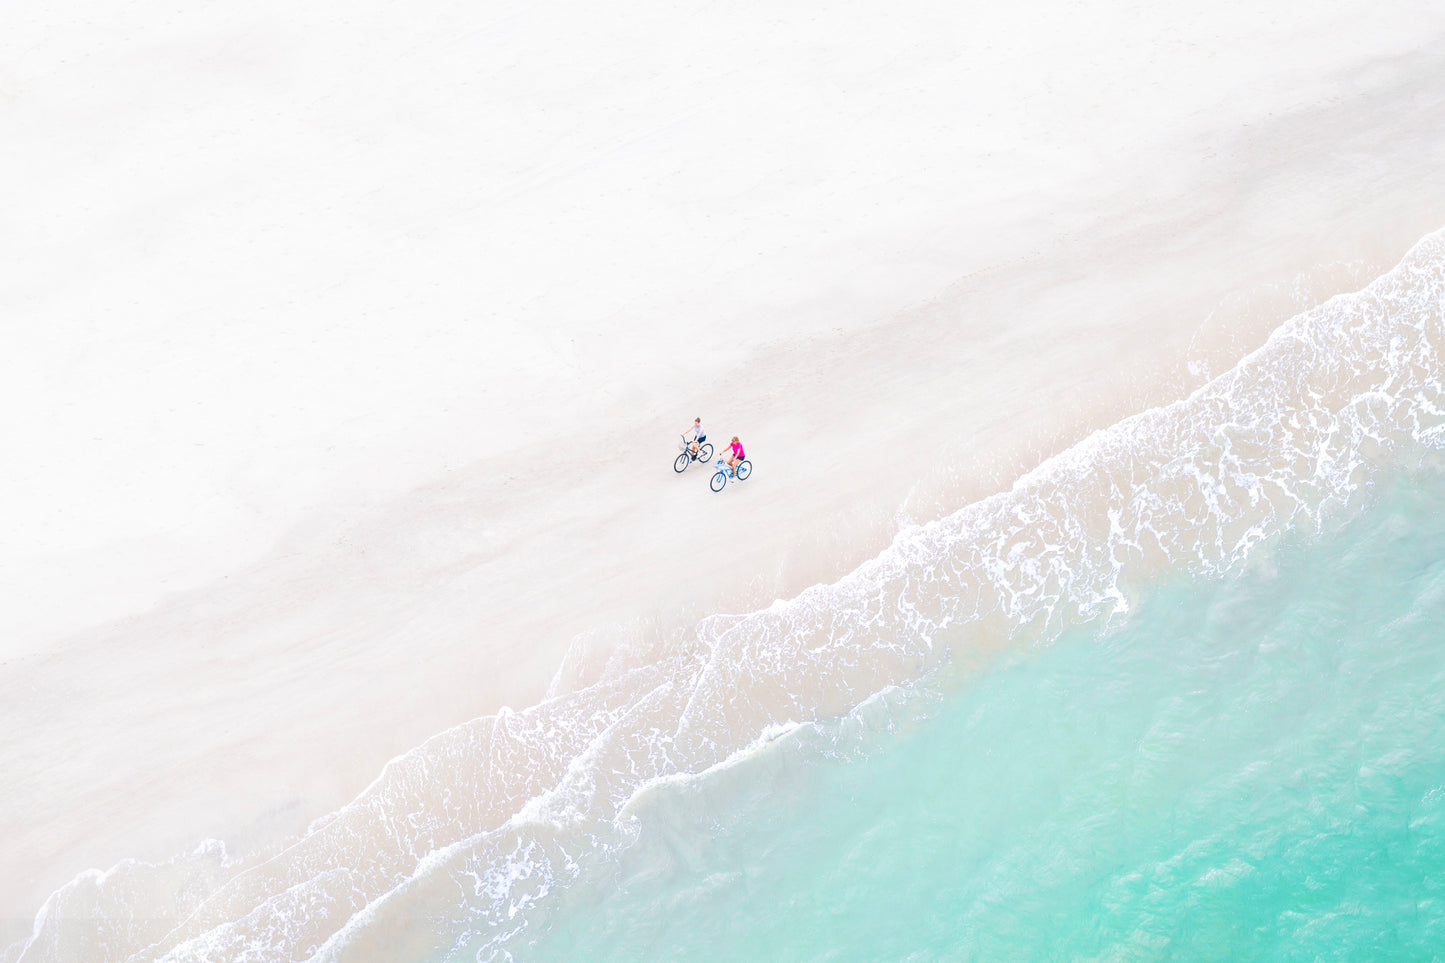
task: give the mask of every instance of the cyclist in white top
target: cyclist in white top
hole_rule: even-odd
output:
[[[689,443],[689,449],[695,457],[696,456],[700,443],[705,440],[706,436],[705,432],[700,423],[700,417],[698,417],[687,431],[682,434],[682,438]]]

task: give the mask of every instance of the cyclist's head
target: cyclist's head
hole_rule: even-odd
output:
[[[695,424],[700,424],[700,417],[696,417],[698,418],[695,418]]]
[[[732,443],[737,443],[740,441],[739,440],[737,436],[733,436],[731,440]]]

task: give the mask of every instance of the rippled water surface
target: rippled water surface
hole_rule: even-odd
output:
[[[634,806],[634,843],[535,923],[545,934],[510,947],[518,960],[1218,959],[1431,959],[1445,946],[1445,479],[1428,468],[1382,486],[1373,505],[1341,531],[1267,548],[1246,570],[1223,577],[1176,578],[1157,588],[1123,625],[1074,631],[955,692],[928,685],[887,693],[842,722],[795,729],[750,758],[700,779],[661,787]]]

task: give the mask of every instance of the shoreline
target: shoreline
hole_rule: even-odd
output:
[[[633,836],[622,814],[647,787],[724,764],[764,735],[803,720],[833,720],[888,688],[910,686],[935,668],[956,682],[973,675],[1003,646],[1045,642],[1067,626],[1131,608],[1165,567],[1224,575],[1270,539],[1293,529],[1318,530],[1372,487],[1378,458],[1420,444],[1439,453],[1439,362],[1435,306],[1445,285],[1445,231],[1437,231],[1360,295],[1337,298],[1295,318],[1242,362],[1183,401],[1132,416],[1068,449],[1013,486],[931,524],[904,530],[887,550],[841,579],[744,616],[708,618],[693,638],[641,664],[614,666],[596,683],[518,712],[497,712],[437,734],[391,763],[363,794],[262,866],[241,872],[206,899],[169,937],[226,957],[261,942],[285,957],[317,944],[323,959],[403,959],[424,954],[437,925],[443,947],[459,932],[516,934],[505,920],[567,879],[598,845],[615,853]],[[61,918],[88,918],[116,904],[115,896],[82,885],[59,906]],[[334,913],[295,915],[296,899],[323,906],[350,895],[366,904],[337,931]],[[117,941],[120,957],[170,930],[158,919],[150,937]],[[466,903],[434,918],[436,901],[460,890]],[[1400,404],[1376,407],[1368,402],[1394,387]],[[156,875],[139,869],[138,885]]]
[[[16,920],[87,866],[109,867],[125,857],[160,861],[216,836],[238,850],[267,848],[351,799],[392,758],[452,724],[543,698],[567,659],[563,688],[577,686],[625,647],[662,645],[702,614],[756,609],[842,575],[886,546],[905,518],[924,522],[997,490],[1093,431],[1177,395],[1241,357],[1308,300],[1362,287],[1445,219],[1445,190],[1429,181],[1432,140],[1411,128],[1404,110],[1386,116],[1358,104],[1336,107],[1334,125],[1357,137],[1402,135],[1360,180],[1390,178],[1391,190],[1364,202],[1337,162],[1314,162],[1302,146],[1321,135],[1317,126],[1241,138],[1234,163],[1167,199],[1086,195],[1061,221],[1072,230],[1028,234],[1000,267],[982,267],[914,308],[858,330],[760,344],[713,390],[690,384],[686,370],[637,391],[588,421],[624,420],[609,462],[550,445],[509,452],[504,467],[482,460],[354,516],[322,518],[296,529],[262,560],[217,582],[169,597],[151,611],[78,633],[43,651],[6,660],[0,682],[9,714],[2,757],[26,789],[0,815],[12,875],[0,897],[0,914]],[[741,433],[757,468],[754,479],[713,496],[697,469],[673,476],[671,436],[700,413],[712,438]],[[676,417],[639,418],[639,414],[676,408]]]
[[[644,452],[640,443],[663,429],[637,431],[623,465],[594,475],[589,491],[567,492],[578,480],[557,466],[558,482],[523,491],[515,480],[432,486],[401,500],[372,520],[302,535],[272,558],[216,588],[185,594],[157,612],[84,636],[36,661],[30,679],[72,694],[90,677],[89,719],[70,713],[56,735],[87,747],[56,791],[88,800],[87,813],[47,807],[57,816],[35,832],[73,834],[73,850],[105,868],[126,857],[160,861],[216,836],[236,852],[268,848],[351,799],[386,763],[434,733],[508,705],[519,708],[586,683],[610,657],[640,658],[706,613],[757,610],[814,584],[833,581],[886,546],[905,516],[922,522],[997,490],[1093,430],[1140,410],[1130,404],[1142,384],[1126,375],[1123,393],[1097,396],[1068,428],[1037,421],[1023,443],[1002,441],[1009,420],[974,427],[974,437],[989,439],[994,474],[959,469],[964,455],[951,451],[940,468],[925,447],[946,409],[919,404],[901,425],[850,423],[874,443],[892,429],[890,470],[822,488],[849,464],[867,461],[820,424],[776,425],[748,444],[760,467],[756,478],[714,497],[695,468],[678,479],[664,462],[670,451]],[[476,524],[420,572],[401,572],[436,549],[440,531],[474,511],[482,516],[489,558],[456,558]],[[698,553],[678,552],[664,525],[640,523],[655,508],[681,511],[716,506],[716,516],[695,520],[688,539]],[[87,867],[57,872],[54,858],[37,860],[30,893],[49,892]],[[82,771],[106,772],[105,755],[124,751],[107,732],[133,744],[97,800]],[[798,524],[796,501],[807,497],[815,520],[852,516],[852,529]],[[821,371],[852,364],[855,346],[810,354]],[[933,405],[947,400],[949,368],[945,362],[930,380]],[[630,496],[600,521],[591,516],[610,490],[628,491]],[[741,526],[748,546],[724,557],[713,549]],[[779,458],[778,444],[798,434],[810,440],[799,452]],[[279,609],[248,624],[247,610],[258,599]],[[53,705],[18,715],[55,721],[67,712]],[[125,670],[100,652],[118,645],[130,650]],[[550,593],[577,595],[578,585],[590,586],[571,607],[557,606]],[[143,636],[158,640],[139,664],[133,647]],[[691,583],[710,585],[701,602],[685,600]],[[246,682],[247,666],[283,658]],[[647,486],[628,480],[656,460]],[[785,492],[758,499],[762,479]],[[36,761],[30,767],[37,777],[62,768]],[[144,696],[102,693],[101,681]],[[66,755],[39,739],[38,755]],[[205,637],[183,661],[175,650]],[[390,595],[346,611],[374,591]],[[898,337],[886,324],[875,333],[886,342]],[[547,522],[528,538],[526,526],[541,517]],[[490,522],[506,519],[510,531],[490,531]],[[220,704],[199,705],[198,688]],[[110,827],[108,838],[96,839],[99,823]],[[1069,397],[1074,385],[1064,385],[1053,397]],[[555,505],[576,505],[559,519]],[[189,737],[176,745],[177,724]],[[375,554],[389,560],[373,572]]]

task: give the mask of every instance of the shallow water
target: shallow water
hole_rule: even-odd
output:
[[[1126,623],[1102,632],[1081,628],[946,696],[930,685],[892,692],[839,722],[796,729],[757,754],[703,778],[661,786],[632,808],[634,842],[532,922],[540,935],[508,945],[516,959],[559,960],[1324,958],[1429,959],[1445,944],[1445,476],[1428,472],[1397,480],[1363,516],[1331,536],[1292,540],[1231,577],[1176,578],[1152,593]]]

